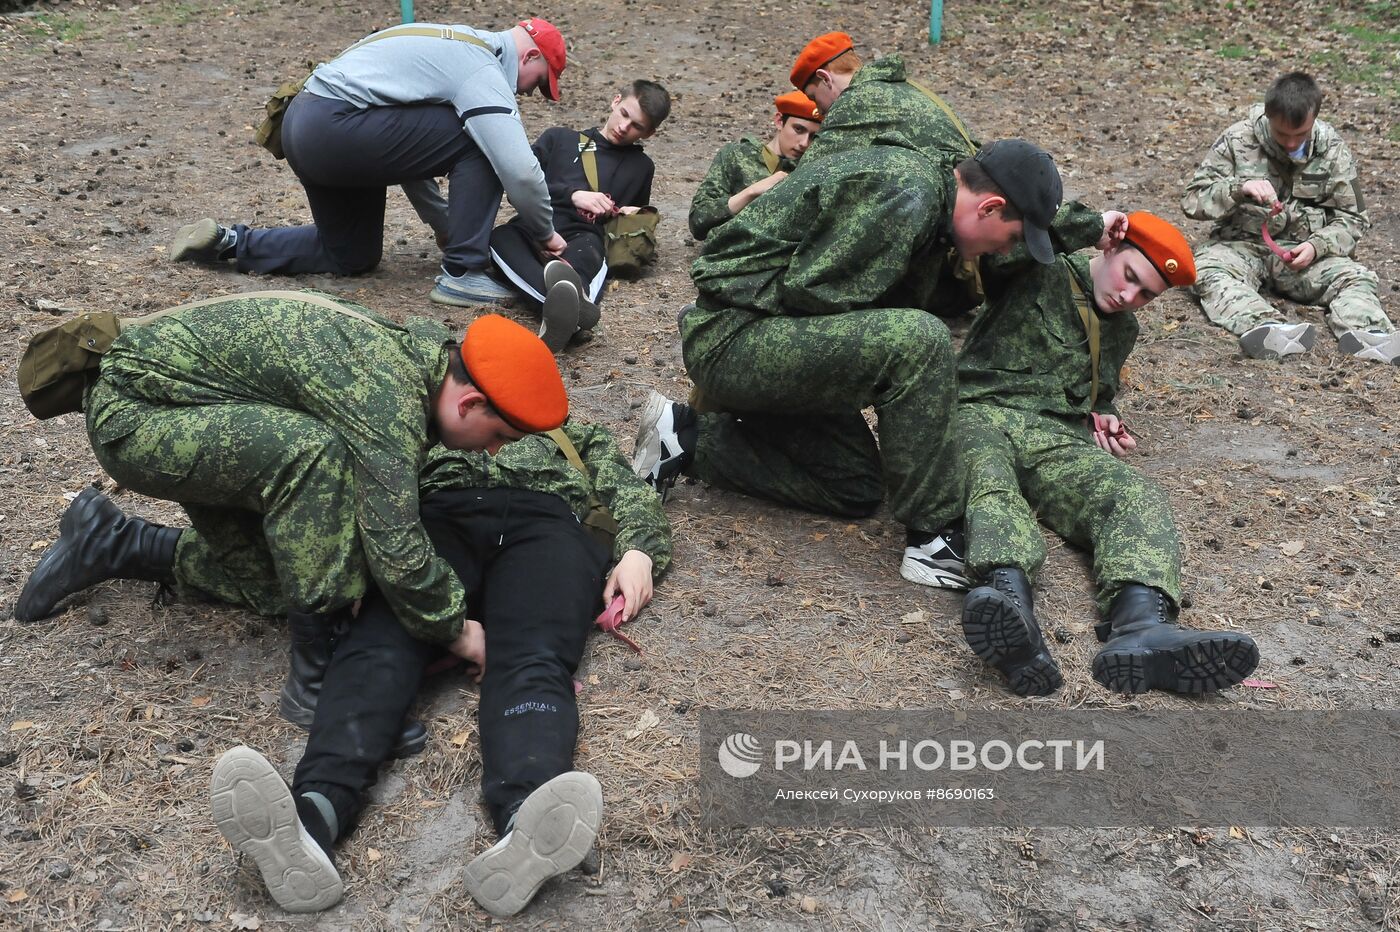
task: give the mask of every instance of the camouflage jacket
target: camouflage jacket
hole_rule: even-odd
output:
[[[1119,388],[1120,369],[1133,348],[1139,325],[1132,311],[1103,314],[1092,303],[1093,287],[1089,272],[1090,250],[1059,256],[1050,266],[1036,263],[1020,248],[1010,256],[984,259],[981,272],[988,299],[965,338],[958,362],[959,398],[960,402],[990,404],[1081,423],[1089,413],[1092,378],[1087,334],[1074,297],[1069,277],[1074,276],[1089,299],[1100,326],[1099,392],[1093,411],[1116,414],[1113,403]],[[1061,209],[1052,228],[1052,238],[1061,252],[1093,245],[1103,234],[1102,216],[1072,202]]]
[[[503,447],[495,458],[483,452],[451,451],[435,446],[422,472],[421,493],[424,497],[434,492],[455,489],[506,487],[531,490],[557,496],[565,501],[581,521],[589,512],[589,482],[571,463],[547,435],[531,435]],[[564,428],[592,477],[592,487],[602,504],[608,508],[619,527],[614,547],[614,560],[633,549],[642,551],[653,559],[653,577],[659,579],[669,566],[671,555],[671,530],[657,493],[632,472],[609,430],[603,426],[569,422]]]
[[[702,240],[715,228],[733,218],[727,203],[732,196],[772,174],[764,158],[765,143],[751,136],[747,136],[738,141],[729,143],[720,149],[692,199],[689,216],[689,229],[695,239]],[[790,160],[779,159],[778,170],[791,171],[794,166]]]
[[[907,79],[903,59],[896,54],[874,60],[861,67],[824,117],[820,131],[803,156],[803,162],[820,161],[839,153],[866,147],[877,142],[893,142],[958,162],[978,149],[975,135],[971,144],[964,137],[953,118]]]
[[[1358,180],[1357,167],[1351,153],[1332,126],[1318,119],[1315,123],[1306,158],[1296,162],[1273,140],[1262,105],[1255,105],[1248,118],[1232,125],[1218,138],[1188,184],[1181,203],[1185,214],[1194,219],[1216,221],[1210,235],[1212,241],[1262,243],[1261,226],[1270,209],[1241,195],[1243,183],[1257,179],[1269,180],[1287,209],[1270,221],[1270,232],[1283,247],[1309,242],[1314,246],[1318,258],[1352,255],[1359,239],[1370,226]]]
[[[430,443],[429,402],[447,373],[449,331],[434,320],[410,319],[400,326],[342,298],[333,300],[378,321],[374,324],[310,304],[283,299],[230,296],[230,300],[171,314],[144,326],[126,328],[101,361],[101,378],[150,403],[183,406],[232,404],[263,405],[305,413],[327,425],[344,442],[352,466],[344,480],[356,483],[355,519],[369,570],[405,627],[424,640],[449,641],[457,636],[466,609],[465,594],[451,566],[437,557],[419,517],[417,476]],[[140,429],[141,424],[103,424],[108,433]],[[208,437],[207,443],[238,442],[238,438]]]

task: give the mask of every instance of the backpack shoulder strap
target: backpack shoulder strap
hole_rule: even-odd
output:
[[[1091,380],[1090,409],[1094,410],[1099,390],[1100,327],[1098,317],[1091,306],[1088,297],[1072,269],[1069,269],[1069,280],[1074,301],[1086,333],[1091,366]]]
[[[402,25],[393,27],[359,41],[340,54],[353,51],[373,42],[389,38],[412,36],[431,37],[460,41],[475,45],[494,53],[490,45],[473,36],[455,31],[449,27],[435,27],[416,25]]]
[[[582,459],[575,446],[561,427],[545,432],[548,438],[553,441],[573,467],[584,477],[588,490],[588,503],[590,512],[585,524],[599,529],[615,537],[618,530],[618,526],[609,509],[601,502],[594,487],[593,478]]]
[[[968,148],[969,153],[975,152],[976,148],[963,122],[941,97],[930,88],[918,81],[909,78],[907,82],[930,100],[946,114],[963,139]]]
[[[596,192],[600,190],[598,166],[596,154],[596,142],[584,133],[579,133],[579,148],[580,158],[587,181],[591,189]]]

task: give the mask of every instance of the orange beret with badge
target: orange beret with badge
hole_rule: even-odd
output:
[[[1196,270],[1191,247],[1182,233],[1171,223],[1145,211],[1138,211],[1128,215],[1128,230],[1124,238],[1142,252],[1170,286],[1182,287],[1192,285],[1196,279]]]
[[[853,51],[854,45],[851,36],[843,32],[830,32],[817,37],[807,44],[797,58],[790,75],[791,83],[801,92],[811,80],[815,72],[831,64],[835,59],[848,52]]]
[[[793,91],[775,97],[775,105],[778,112],[783,115],[819,123],[823,120],[823,115],[814,101],[801,91]]]
[[[479,317],[468,326],[461,343],[461,355],[471,381],[487,398],[503,420],[518,430],[534,433],[544,432],[560,426],[567,418],[569,405],[566,391],[554,357],[544,342],[532,331],[500,315],[489,314]]]

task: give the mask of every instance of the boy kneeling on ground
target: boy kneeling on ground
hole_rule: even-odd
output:
[[[1105,645],[1093,661],[1092,676],[1108,690],[1135,694],[1154,689],[1199,694],[1235,685],[1258,665],[1257,645],[1244,633],[1191,631],[1176,626],[1181,594],[1179,542],[1166,497],[1158,486],[1118,460],[1137,447],[1114,408],[1121,369],[1139,333],[1135,312],[1172,286],[1186,287],[1196,279],[1190,247],[1176,227],[1148,213],[1130,214],[1122,242],[1090,258],[1085,251],[1059,257],[1049,266],[1013,258],[982,263],[987,300],[959,355],[959,421],[967,475],[966,568],[974,586],[965,599],[961,625],[970,648],[1005,676],[1018,695],[1048,695],[1062,686],[1062,675],[1042,636],[1033,611],[1032,582],[1047,557],[1037,518],[1071,543],[1091,551],[1100,615],[1095,634]],[[1071,249],[1096,243],[1103,231],[1098,225],[1057,223],[1053,233]]]

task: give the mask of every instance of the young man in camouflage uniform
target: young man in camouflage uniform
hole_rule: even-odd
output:
[[[475,652],[483,795],[500,843],[478,855],[466,869],[467,891],[487,910],[502,917],[522,910],[544,881],[574,867],[591,848],[602,814],[602,789],[590,774],[572,771],[579,719],[572,680],[594,618],[603,604],[621,594],[625,619],[644,608],[671,558],[670,529],[656,493],[631,473],[606,428],[571,423],[562,429],[580,457],[580,470],[551,437],[533,435],[493,456],[435,449],[424,468],[422,515],[438,556],[450,565],[466,587]],[[215,767],[210,792],[216,822],[235,849],[253,857],[277,903],[292,911],[324,910],[339,899],[344,886],[331,858],[334,844],[352,829],[428,667],[441,653],[441,645],[415,638],[396,621],[386,599],[373,591],[331,659],[319,707],[290,792],[270,762],[246,746],[226,752]],[[610,552],[583,527],[596,500],[605,505],[618,526]]]
[[[939,272],[953,250],[966,259],[1011,248],[1023,236],[1037,260],[1051,262],[1054,250],[1046,229],[1061,199],[1060,177],[1049,155],[1023,140],[1002,140],[955,166],[907,144],[876,145],[807,164],[712,235],[692,272],[699,298],[683,312],[680,328],[687,370],[707,405],[722,411],[697,418],[693,410],[655,395],[644,417],[633,467],[661,488],[684,472],[718,485],[800,508],[843,516],[869,516],[887,494],[891,512],[908,529],[901,573],[914,583],[957,588],[963,585],[961,532],[955,528],[962,506],[962,470],[955,420],[956,383],[950,334],[934,313],[940,306]],[[879,449],[861,411],[873,405],[879,422]]]
[[[813,101],[799,90],[775,97],[774,136],[765,143],[751,135],[727,144],[719,150],[692,200],[689,216],[689,228],[695,239],[702,240],[714,229],[729,220],[755,199],[787,177],[815,138],[821,126],[822,114]]]
[[[466,651],[466,593],[447,562],[435,555],[419,514],[418,473],[430,446],[493,450],[530,432],[556,427],[567,415],[568,400],[551,353],[535,335],[503,317],[489,315],[472,322],[459,345],[437,321],[411,318],[400,326],[354,303],[317,294],[274,292],[231,296],[185,306],[145,324],[127,327],[112,345],[85,400],[87,430],[97,460],[118,484],[137,493],[180,503],[190,517],[190,528],[165,528],[125,514],[93,488],[82,492],[62,517],[60,538],[40,559],[16,604],[16,618],[28,622],[49,615],[63,598],[112,577],[153,580],[266,615],[287,615],[293,638],[292,663],[280,711],[298,725],[310,723],[335,624],[374,584],[405,629],[424,640]]]
[[[1190,218],[1215,221],[1209,240],[1195,255],[1199,277],[1194,290],[1208,319],[1237,335],[1244,355],[1259,358],[1277,358],[1310,350],[1316,339],[1315,327],[1308,323],[1286,323],[1259,291],[1266,288],[1300,303],[1323,305],[1341,351],[1364,359],[1400,363],[1400,336],[1380,305],[1375,274],[1351,258],[1359,240],[1370,225],[1351,152],[1331,125],[1317,118],[1324,96],[1314,80],[1302,72],[1281,76],[1270,88],[1264,103],[1221,135],[1187,186],[1181,205]],[[1283,255],[1276,254],[1262,239],[1265,223]]]
[[[988,302],[971,329],[959,357],[959,423],[967,471],[967,572],[979,585],[966,596],[961,622],[971,649],[1004,674],[1018,695],[1048,695],[1060,687],[1063,678],[1042,636],[1033,611],[1032,583],[1047,557],[1039,520],[1074,544],[1091,551],[1101,620],[1095,631],[1105,645],[1093,662],[1093,678],[1112,691],[1137,694],[1153,688],[1195,694],[1235,685],[1252,671],[1259,657],[1253,641],[1245,634],[1190,631],[1175,626],[1181,594],[1179,543],[1166,497],[1158,486],[1118,461],[1137,447],[1114,408],[1120,372],[1139,332],[1135,312],[1171,286],[1190,286],[1195,276],[1189,244],[1172,225],[1142,211],[1128,217],[1124,242],[1092,257],[1080,251],[1048,265],[994,260],[982,263]],[[1068,210],[1055,227],[1066,247],[1088,246],[1101,236],[1102,226],[1076,221]]]
[[[797,57],[789,78],[794,86],[808,95],[825,114],[821,132],[804,156],[810,163],[894,137],[929,154],[939,153],[956,161],[974,153],[979,147],[962,120],[932,90],[908,78],[903,60],[899,55],[887,55],[865,65],[855,52],[852,38],[844,32],[832,32],[813,39]]]

